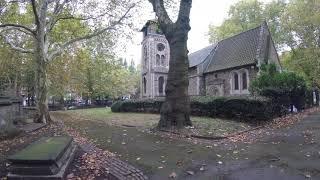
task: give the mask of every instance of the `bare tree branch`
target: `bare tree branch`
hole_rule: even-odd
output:
[[[7,37],[1,34],[0,35],[11,48],[12,49],[16,51],[18,51],[22,53],[34,53],[34,50],[30,49],[25,49],[21,47],[16,46],[11,42],[10,41]]]
[[[100,15],[87,17],[81,17],[69,16],[61,17],[57,18],[51,22],[52,24],[51,23],[50,28],[48,32],[50,32],[53,28],[57,22],[65,20],[74,20],[85,21],[90,20],[97,19],[106,15],[107,15],[107,14],[110,16],[112,17],[115,15],[110,14],[109,15],[108,13],[110,12],[106,12],[101,14]]]
[[[17,24],[2,24],[1,23],[0,28],[11,27],[13,27],[23,29],[29,32],[33,35],[35,35],[35,31],[34,31],[31,29],[25,26]]]
[[[7,3],[24,3],[28,1],[29,0],[12,0]]]
[[[39,17],[37,10],[37,8],[35,0],[31,0],[32,7],[34,15],[36,25],[39,25],[40,24]]]
[[[48,26],[48,32],[50,32],[53,28],[57,22],[58,20],[56,18],[59,14],[65,5],[68,1],[69,0],[64,0],[60,5],[60,1],[56,1],[55,7],[52,15],[49,19],[48,24],[47,22]]]
[[[25,30],[21,28],[13,27],[5,27],[7,28],[3,29],[4,30],[0,32],[9,31],[18,31],[23,33],[27,35],[31,35],[29,36],[34,37],[34,34],[32,34],[28,31]]]
[[[113,16],[112,14],[108,14],[110,12],[105,12],[96,16],[83,17],[79,17],[71,16],[60,17],[56,19],[56,22],[60,20],[77,20],[84,21],[92,19],[97,19],[106,15]]]
[[[168,14],[164,6],[164,4],[163,0],[149,0],[149,1],[153,6],[153,10],[156,14],[161,24],[164,24],[169,25],[173,24],[173,23]]]
[[[128,9],[119,19],[119,20],[112,23],[107,27],[92,33],[84,36],[73,39],[67,42],[62,45],[57,49],[51,52],[48,57],[48,61],[49,60],[55,59],[54,58],[62,53],[64,49],[73,44],[80,41],[90,39],[96,36],[98,36],[110,30],[115,29],[115,25],[116,26],[122,23],[122,22],[127,16],[131,10],[132,9],[133,9],[135,5],[133,5],[128,8]]]

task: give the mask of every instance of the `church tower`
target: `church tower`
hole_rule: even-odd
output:
[[[141,67],[142,67],[141,72],[141,98],[149,98],[160,97],[165,96],[165,89],[169,67],[170,51],[169,44],[165,37],[161,31],[158,24],[156,20],[149,20],[142,29],[141,32],[143,32],[142,50]]]

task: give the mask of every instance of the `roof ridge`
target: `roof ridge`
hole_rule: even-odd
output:
[[[211,54],[212,52],[212,57],[209,61],[206,66],[203,70],[203,73],[207,71],[208,68],[211,64],[213,60],[213,58],[219,46],[219,42],[215,44],[217,45],[214,47],[214,48],[205,59],[203,62],[205,62],[205,61]]]
[[[220,43],[221,42],[235,37],[241,35],[250,31],[252,31],[262,27],[263,25],[263,23],[258,26],[247,30],[239,33],[235,35],[228,37],[217,42]]]
[[[261,24],[260,28],[259,37],[257,46],[256,51],[256,57],[255,57],[259,67],[260,63],[259,65],[260,62],[260,56],[263,40],[263,38],[262,40],[265,30],[265,29],[263,25],[265,24],[265,21],[262,26]]]
[[[189,54],[189,56],[193,54],[203,50],[207,48],[212,47],[217,45],[217,43],[213,43],[203,48],[193,52]],[[213,47],[213,49],[214,49],[214,48]]]
[[[196,66],[205,62],[208,57],[213,53],[211,52],[215,50],[218,43],[213,43],[215,44],[211,44],[207,46],[206,47],[192,53],[191,53],[188,55],[189,59],[189,64],[190,62],[191,62],[190,57],[195,56],[197,56],[197,54],[204,54],[206,55],[200,58],[203,59],[199,61],[194,65],[192,65],[190,66],[190,63],[189,66],[190,67],[193,67]],[[203,53],[204,52],[206,53]]]

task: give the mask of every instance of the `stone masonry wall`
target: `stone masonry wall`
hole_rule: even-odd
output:
[[[189,83],[188,90],[188,94],[192,96],[199,95],[198,92],[199,86],[198,82],[199,76],[197,74],[197,68],[195,67],[191,68],[190,68],[188,73],[189,77]]]
[[[250,85],[250,83],[257,75],[258,70],[256,66],[253,65],[251,66],[241,68],[228,70],[217,72],[206,74],[205,75],[205,88],[206,92],[205,95],[212,96],[231,96],[231,80],[232,74],[235,70],[239,70],[244,69],[248,70],[249,76],[249,80],[248,84]]]

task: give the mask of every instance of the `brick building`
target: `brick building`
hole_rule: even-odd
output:
[[[188,91],[191,96],[222,96],[249,95],[249,88],[250,82],[258,75],[261,64],[271,63],[275,63],[279,71],[281,71],[281,67],[276,49],[267,25],[265,22],[257,27],[228,38],[211,45],[193,53],[189,54],[189,86]],[[143,32],[142,51],[141,97],[146,97],[153,98],[165,95],[165,87],[169,68],[170,50],[168,42],[155,21],[148,21],[141,31]]]

